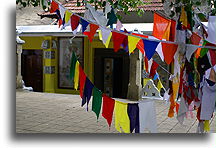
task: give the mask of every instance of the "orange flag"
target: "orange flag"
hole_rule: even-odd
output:
[[[142,39],[140,39],[136,46],[136,48],[137,48],[142,52],[140,53],[144,54],[144,44]]]
[[[163,43],[162,41],[161,45],[162,43],[162,50],[164,57],[165,62],[169,65],[173,60],[175,54],[177,50],[178,46],[177,44]]]
[[[153,36],[161,40],[164,39],[169,40],[170,36],[171,20],[167,19],[156,13],[154,13],[154,18],[153,33],[152,32]]]

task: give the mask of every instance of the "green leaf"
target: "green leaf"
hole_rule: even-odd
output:
[[[22,2],[23,7],[26,7],[27,3],[26,5],[26,2]]]
[[[78,7],[82,5],[81,4],[80,2],[77,2],[77,5]]]

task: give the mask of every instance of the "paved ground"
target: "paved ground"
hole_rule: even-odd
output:
[[[99,120],[97,123],[95,113],[91,111],[87,112],[85,107],[80,107],[81,101],[80,97],[76,95],[57,94],[45,93],[39,93],[20,90],[17,90],[16,95],[16,132],[19,133],[118,133],[115,129],[113,121],[110,131],[107,125],[106,120],[100,115]],[[158,131],[161,133],[195,133],[198,122],[195,118],[186,119],[183,126],[179,124],[176,118],[167,118],[168,104],[161,101],[155,101],[157,114]],[[212,132],[216,133],[215,118],[215,114],[211,123],[211,134]],[[89,108],[91,108],[91,104],[89,104]]]

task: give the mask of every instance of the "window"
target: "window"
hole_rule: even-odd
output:
[[[62,37],[64,38],[59,38],[59,73],[58,77],[59,81],[58,82],[59,84],[59,88],[73,88],[73,80],[70,79],[70,67],[72,54],[73,50],[75,52],[78,59],[82,67],[83,67],[84,63],[83,46],[83,38],[81,37],[77,37],[72,39],[72,41],[70,37]]]

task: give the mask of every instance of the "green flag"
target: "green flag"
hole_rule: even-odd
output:
[[[72,79],[74,79],[75,71],[75,67],[77,60],[77,58],[74,51],[73,50],[71,60],[70,73],[70,79],[74,80]]]
[[[102,93],[98,88],[94,87],[93,90],[93,96],[92,107],[92,111],[94,111],[97,117],[97,120],[99,118],[100,110],[101,110],[102,98]]]

